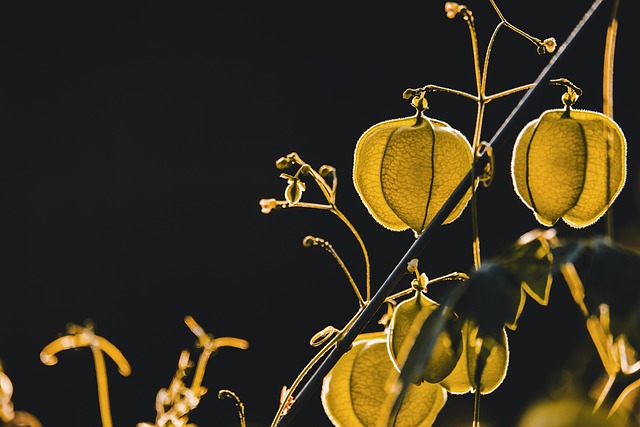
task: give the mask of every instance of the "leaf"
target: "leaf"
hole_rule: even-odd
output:
[[[531,233],[526,234],[530,236],[529,240],[520,239],[516,244],[512,245],[509,249],[502,257],[501,261],[515,279],[520,281],[525,292],[541,305],[546,306],[548,303],[552,280],[553,255],[547,238],[543,232]]]
[[[572,240],[566,241],[559,245],[554,245],[551,249],[553,260],[552,275],[558,274],[561,270],[561,267],[565,264],[572,264],[578,262],[587,248],[588,244],[583,240],[576,239]]]
[[[523,309],[525,296],[521,287],[521,281],[512,275],[508,267],[497,260],[490,260],[483,263],[481,267],[470,274],[469,279],[465,281],[465,291],[454,308],[457,314],[462,318],[472,317],[477,320],[482,336],[492,336],[496,340],[500,340],[502,328],[507,324],[515,325]]]
[[[380,332],[361,335],[354,340],[352,349],[342,356],[323,380],[321,398],[325,412],[334,426],[351,427],[370,427],[386,425],[389,403],[389,379],[394,379],[398,373],[388,355],[386,333]],[[391,425],[398,427],[428,427],[432,425],[446,401],[446,392],[440,385],[425,383],[418,385],[412,384],[408,385],[404,400]]]
[[[473,161],[473,153],[470,144],[462,134],[445,123],[421,115],[384,121],[369,128],[358,140],[355,152],[353,174],[355,187],[363,202],[373,217],[382,225],[392,230],[399,231],[411,228],[417,235],[424,230],[458,185],[471,169]],[[463,211],[471,196],[471,187],[445,220],[445,224],[454,221]]]
[[[605,302],[609,307],[611,318],[611,329],[614,335],[625,334],[634,348],[640,348],[640,329],[637,325],[640,321],[640,253],[602,238],[595,238],[590,240],[583,255],[584,271],[581,276],[588,291],[587,296],[587,303],[593,308]]]

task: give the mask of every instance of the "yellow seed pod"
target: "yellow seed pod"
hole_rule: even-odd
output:
[[[389,379],[395,378],[397,373],[388,355],[385,332],[361,334],[354,340],[352,348],[342,356],[323,380],[321,392],[321,400],[325,412],[334,426],[345,427],[374,427],[387,426],[387,422],[380,417],[388,410],[389,401],[388,396]],[[394,423],[395,427],[427,427],[432,426],[438,414],[444,406],[447,397],[446,392],[441,386],[425,382],[419,385],[410,384]]]
[[[439,304],[417,291],[414,296],[399,303],[395,308],[389,325],[387,342],[389,353],[396,368],[400,371],[415,340],[420,331],[429,320],[432,313],[438,308]],[[448,376],[457,364],[462,352],[462,339],[460,330],[455,333],[445,328],[437,338],[429,359],[425,365],[421,380],[433,383],[438,383]]]
[[[583,228],[596,222],[607,210],[623,188],[626,178],[626,139],[621,129],[611,118],[599,112],[566,108],[545,111],[539,118],[528,123],[519,134],[513,149],[511,168],[513,184],[516,192],[526,206],[532,210],[536,219],[543,225],[551,227],[560,219],[574,228]]]
[[[355,151],[353,173],[355,188],[372,216],[383,226],[394,231],[401,231],[410,228],[417,234],[421,234],[472,167],[474,157],[471,146],[465,136],[444,122],[429,118],[420,113],[415,116],[383,121],[367,129],[358,140]],[[471,187],[443,222],[447,224],[457,219],[467,205],[472,193]]]
[[[480,384],[475,384],[475,377],[479,359],[482,353],[482,346],[486,349],[489,345],[485,340],[478,339],[478,326],[474,321],[467,319],[462,326],[463,346],[463,351],[458,363],[448,377],[440,383],[447,391],[453,394],[464,394],[478,388],[481,394],[488,394],[494,391],[505,379],[508,367],[509,357],[508,337],[503,327],[499,342],[493,342],[490,346],[489,353],[486,359],[485,364],[480,376]]]

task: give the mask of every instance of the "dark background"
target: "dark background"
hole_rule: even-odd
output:
[[[323,250],[302,248],[302,237],[311,234],[329,239],[361,285],[364,271],[361,252],[345,225],[326,212],[294,209],[261,215],[260,198],[281,198],[286,184],[275,167],[276,159],[294,150],[312,166],[333,165],[339,174],[338,205],[360,232],[371,256],[373,291],[378,288],[414,240],[412,233],[384,231],[367,213],[352,185],[351,170],[356,139],[369,127],[380,121],[414,114],[401,95],[405,88],[434,84],[475,92],[469,34],[463,21],[446,19],[442,2],[338,3],[108,2],[19,1],[0,4],[1,91],[0,182],[0,360],[13,383],[15,408],[33,413],[47,426],[100,426],[93,360],[89,349],[61,352],[57,366],[43,366],[38,353],[72,324],[95,323],[95,332],[119,347],[133,367],[132,376],[123,378],[107,360],[113,423],[117,427],[155,421],[154,399],[158,389],[169,386],[182,348],[197,354],[194,337],[182,320],[191,314],[210,334],[247,339],[249,350],[223,348],[210,360],[203,383],[209,390],[189,419],[200,426],[239,426],[233,402],[216,398],[218,389],[231,389],[243,400],[249,426],[268,426],[276,412],[281,386],[290,384],[315,353],[308,339],[328,324],[341,328],[357,309],[357,301],[337,264]],[[517,331],[509,332],[511,355],[508,377],[498,390],[482,399],[483,426],[511,427],[527,405],[546,393],[571,353],[572,343],[586,336],[580,314],[560,281],[547,308],[528,302]],[[519,128],[548,108],[560,108],[561,89],[544,85],[497,148],[495,184],[479,190],[478,206],[483,258],[489,257],[538,224],[513,191],[509,171],[510,150]],[[637,73],[630,60],[638,53],[631,2],[623,1],[620,8],[614,91],[614,117],[629,139],[627,185],[613,207],[616,240],[637,248],[638,223]],[[567,78],[585,90],[576,107],[602,111],[602,70],[604,38],[612,1],[603,3],[550,75]],[[554,36],[561,45],[591,4],[587,1],[499,2],[508,22],[541,39]],[[498,34],[489,69],[488,94],[534,81],[551,56],[538,56],[532,44],[504,27]],[[420,268],[431,278],[472,267],[470,209],[455,222],[440,228],[420,258]],[[428,115],[447,122],[472,139],[475,104],[448,94],[432,94]],[[436,426],[471,425],[472,395],[451,396]],[[488,104],[483,138],[488,141],[523,95],[517,94]],[[498,19],[486,0],[466,3],[475,15],[482,55]],[[329,426],[318,397],[307,402],[292,425]],[[587,229],[572,230],[559,222],[560,235],[602,235],[603,219]]]

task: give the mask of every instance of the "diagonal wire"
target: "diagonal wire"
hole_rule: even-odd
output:
[[[474,168],[469,171],[456,188],[430,223],[410,247],[364,309],[359,317],[318,367],[313,374],[302,387],[294,399],[294,403],[286,414],[276,421],[275,427],[283,427],[288,425],[293,419],[303,404],[319,387],[325,377],[343,354],[349,350],[354,340],[368,324],[390,294],[407,271],[407,263],[421,254],[425,247],[427,242],[442,225],[450,213],[466,193],[471,185],[473,176],[481,172],[489,160],[486,149],[476,162]],[[537,77],[532,86],[524,95],[487,144],[492,147],[502,141],[505,133],[519,115],[524,106],[537,90],[541,82],[546,79],[552,68],[604,0],[595,0],[569,35]]]

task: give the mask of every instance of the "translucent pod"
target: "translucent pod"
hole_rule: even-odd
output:
[[[471,146],[463,134],[443,122],[420,115],[383,121],[367,129],[358,140],[355,151],[353,173],[355,188],[372,216],[383,226],[394,231],[400,231],[410,228],[418,235],[424,230],[472,167],[474,157]],[[458,218],[466,206],[472,194],[471,187],[443,222],[447,224]]]
[[[431,315],[440,305],[419,292],[415,296],[399,303],[394,310],[388,333],[388,349],[393,362],[399,371],[402,367],[407,355],[420,331],[432,317]],[[432,383],[439,383],[451,373],[458,362],[462,352],[462,338],[460,329],[455,330],[454,324],[447,322],[436,339],[429,358],[425,365],[420,381],[426,381]]]
[[[389,403],[389,381],[396,377],[397,373],[387,351],[387,341],[385,332],[363,334],[354,340],[352,348],[342,356],[323,380],[321,395],[322,404],[326,414],[334,426],[347,427],[387,427],[387,422],[383,419],[384,409]],[[418,385],[410,384],[394,423],[395,427],[429,427],[433,424],[438,414],[444,406],[447,397],[446,392],[440,385],[425,383]]]
[[[463,351],[458,363],[450,375],[440,383],[446,390],[453,394],[463,394],[478,389],[481,394],[489,394],[499,387],[506,377],[509,359],[509,349],[506,331],[504,327],[498,340],[488,337],[482,338],[478,335],[479,331],[478,325],[471,318],[467,318],[462,327]]]
[[[606,115],[593,111],[566,108],[545,111],[539,118],[528,123],[519,134],[513,149],[511,167],[513,185],[517,194],[527,207],[533,211],[536,219],[545,226],[552,226],[560,219],[574,228],[583,228],[596,222],[609,208],[623,188],[626,178],[626,139],[618,125]]]

